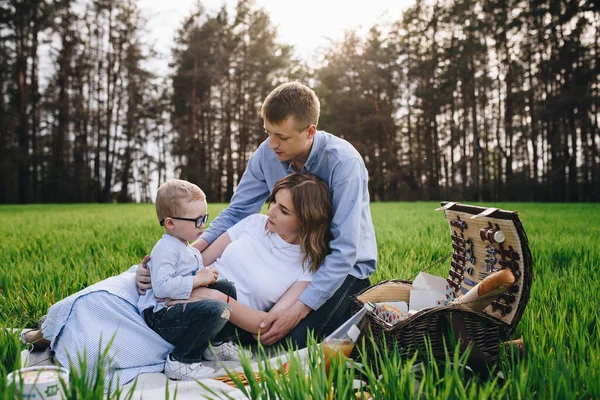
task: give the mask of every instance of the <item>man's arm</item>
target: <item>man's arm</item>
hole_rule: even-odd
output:
[[[226,247],[230,244],[232,240],[227,232],[225,232],[207,248],[201,253],[202,255],[204,265],[209,265],[215,262],[222,254]]]
[[[332,239],[330,245],[331,253],[327,255],[322,265],[315,274],[311,283],[298,299],[314,310],[318,309],[337,291],[357,262],[358,250],[361,245],[361,239],[367,236],[364,231],[367,227],[361,224],[363,207],[368,206],[369,198],[367,187],[368,183],[368,177],[367,172],[361,159],[350,159],[339,164],[334,170],[331,187],[332,197],[333,216],[331,226]]]
[[[273,310],[261,324],[262,333],[261,342],[267,345],[273,344],[281,339],[292,329],[312,310],[316,310],[332,296],[341,285],[356,263],[361,234],[361,216],[362,208],[369,199],[366,195],[367,175],[361,160],[357,159],[351,159],[339,164],[333,172],[334,177],[330,188],[332,192],[333,216],[331,227],[333,239],[330,243],[331,253],[327,256],[319,269],[314,276],[312,281],[294,304],[286,310]]]
[[[229,206],[219,214],[217,218],[212,222],[208,228],[193,245],[201,251],[214,241],[228,229],[249,215],[260,212],[261,208],[268,197],[270,192],[260,164],[260,159],[262,152],[271,150],[264,146],[260,146],[255,153],[251,156],[246,169],[239,184],[236,189]]]

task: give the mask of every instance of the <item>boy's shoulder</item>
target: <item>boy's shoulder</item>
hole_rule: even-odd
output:
[[[155,243],[151,253],[151,258],[153,255],[166,254],[177,254],[185,248],[178,240],[169,235],[165,234]]]

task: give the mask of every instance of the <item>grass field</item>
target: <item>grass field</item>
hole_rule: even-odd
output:
[[[506,203],[493,206],[520,211],[534,260],[534,276],[530,300],[515,335],[524,337],[527,348],[526,356],[518,362],[511,362],[506,355],[501,364],[506,381],[465,381],[459,368],[437,371],[434,366],[426,366],[421,391],[426,398],[592,399],[600,397],[600,213],[600,204],[557,204]],[[32,327],[53,303],[104,278],[124,271],[148,253],[162,232],[151,205],[36,205],[32,206],[0,206],[0,325],[4,327]],[[372,212],[379,248],[378,270],[371,278],[372,283],[391,278],[410,278],[434,261],[450,252],[451,246],[448,226],[442,213],[433,211],[438,203],[373,203]],[[399,389],[394,395],[389,388],[385,398],[403,398],[402,393],[412,393],[409,367],[386,358],[389,370],[384,375],[385,387]],[[6,333],[0,336],[0,379],[4,382],[6,374],[15,364],[18,343],[15,337]],[[446,277],[448,264],[441,264],[428,272]],[[209,213],[215,217],[225,205],[209,205]],[[338,384],[337,398],[345,397]]]

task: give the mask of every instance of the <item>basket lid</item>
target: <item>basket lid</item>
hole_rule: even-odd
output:
[[[515,277],[515,283],[482,312],[509,325],[511,333],[519,322],[529,298],[532,276],[532,259],[526,235],[517,212],[462,204],[451,202],[441,202],[442,206],[437,210],[444,210],[450,228],[453,252],[448,279],[449,283],[460,297],[491,273],[506,268],[511,270]]]

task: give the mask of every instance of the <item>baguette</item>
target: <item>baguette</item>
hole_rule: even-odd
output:
[[[450,304],[462,304],[476,311],[481,311],[487,307],[496,297],[507,290],[514,282],[515,278],[512,272],[506,268],[490,275],[480,282],[470,290],[466,294],[455,300]]]

